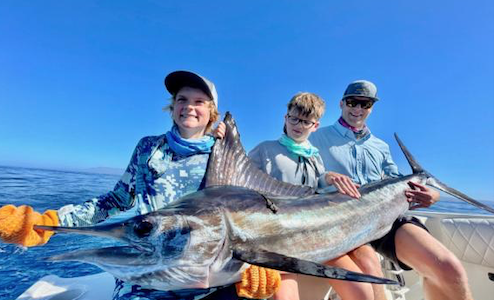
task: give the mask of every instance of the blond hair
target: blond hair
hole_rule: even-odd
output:
[[[209,100],[211,101],[207,101],[210,114],[210,118],[205,130],[205,134],[211,132],[213,124],[218,120],[220,115],[218,110],[213,100]],[[173,110],[176,98],[176,94],[174,94],[169,100],[170,102],[171,103],[163,107],[163,111],[169,111],[172,116],[173,114]],[[175,122],[174,123],[176,126]]]
[[[314,117],[317,121],[321,118],[324,113],[325,109],[325,103],[323,99],[317,95],[313,93],[305,92],[300,92],[293,96],[287,106],[288,108],[288,113],[293,109],[297,113],[302,116],[307,117]]]

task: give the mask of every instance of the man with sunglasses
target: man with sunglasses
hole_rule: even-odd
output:
[[[370,183],[388,177],[396,177],[401,176],[396,165],[392,159],[388,144],[374,136],[366,125],[366,121],[373,109],[374,104],[378,101],[376,86],[371,82],[364,80],[358,80],[349,84],[340,102],[341,116],[335,124],[321,128],[310,136],[311,143],[319,149],[326,170],[331,170],[337,173],[349,176],[355,184],[361,185]],[[423,278],[424,293],[427,299],[472,299],[465,270],[455,255],[429,234],[424,225],[417,218],[401,216],[394,224],[390,232],[382,238],[371,243],[374,249],[406,270],[415,269]],[[439,192],[422,185],[410,182],[412,188],[405,192],[412,209],[428,207],[439,200]],[[364,272],[378,276],[382,276],[381,268],[374,251],[367,245],[355,250],[348,254]],[[373,285],[375,299],[385,299],[383,287],[378,285]]]

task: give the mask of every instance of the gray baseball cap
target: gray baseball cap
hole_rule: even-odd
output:
[[[344,93],[342,100],[343,100],[348,97],[366,97],[371,99],[374,101],[378,101],[379,99],[377,96],[377,88],[372,82],[365,80],[356,80],[348,85],[348,86]]]
[[[179,92],[180,89],[186,86],[189,87],[196,88],[201,90],[212,99],[216,107],[218,107],[218,95],[214,84],[206,78],[200,75],[193,72],[187,71],[176,71],[167,75],[164,80],[164,84],[170,94],[174,95]]]

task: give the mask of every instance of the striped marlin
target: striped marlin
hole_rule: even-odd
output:
[[[320,194],[311,188],[293,185],[275,180],[251,164],[242,146],[236,124],[228,112],[224,120],[227,129],[224,139],[217,141],[212,151],[206,172],[204,188],[186,196],[165,208],[118,223],[76,228],[68,227],[36,226],[40,229],[112,237],[129,245],[123,246],[79,251],[53,256],[51,260],[76,260],[93,264],[127,282],[158,290],[173,290],[222,286],[240,281],[240,275],[249,264],[285,271],[322,277],[376,283],[394,284],[394,281],[326,266],[321,263],[342,255],[387,233],[398,216],[406,212],[409,206],[404,193],[410,181],[430,185],[478,207],[494,213],[493,209],[447,186],[422,169],[395,134],[396,138],[411,167],[413,174],[397,178],[391,178],[359,187],[361,198],[356,200],[336,192]]]

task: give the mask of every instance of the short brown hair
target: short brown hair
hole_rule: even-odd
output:
[[[291,99],[287,106],[289,113],[293,109],[300,115],[306,117],[314,117],[317,121],[321,118],[324,113],[325,109],[325,103],[323,99],[317,95],[313,93],[305,92],[299,92]]]
[[[210,112],[210,119],[206,127],[205,133],[209,133],[212,129],[213,124],[218,120],[220,115],[218,110],[213,100],[209,101],[207,101],[209,110]],[[163,107],[163,111],[168,111],[172,114],[173,113],[173,109],[176,98],[176,94],[174,94],[170,99],[170,104]]]

